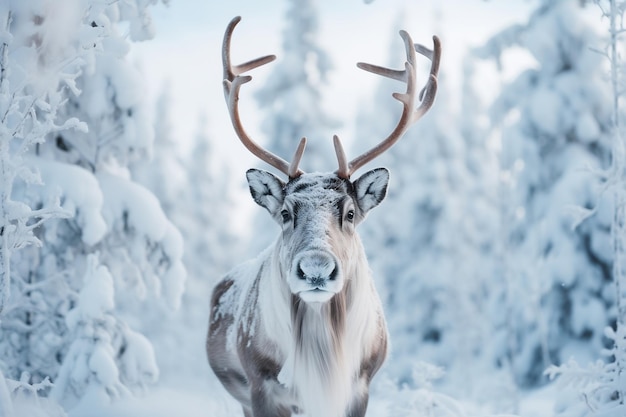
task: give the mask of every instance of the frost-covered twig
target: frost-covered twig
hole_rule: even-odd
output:
[[[54,79],[44,88],[36,88],[31,84],[37,77],[31,76],[15,84],[12,72],[24,65],[8,53],[14,40],[10,30],[13,23],[13,11],[8,9],[3,20],[2,44],[0,48],[0,112],[2,119],[0,126],[0,234],[2,245],[0,252],[0,316],[8,304],[11,290],[11,259],[14,251],[40,242],[33,234],[44,222],[52,218],[66,217],[70,215],[57,203],[33,210],[23,202],[14,200],[14,185],[17,180],[29,182],[40,181],[38,175],[25,166],[23,156],[37,144],[43,143],[47,134],[66,129],[83,129],[87,127],[75,119],[70,119],[60,124],[56,123],[58,108],[64,104],[60,97],[62,87],[58,79]],[[30,59],[37,59],[37,55],[32,55]]]

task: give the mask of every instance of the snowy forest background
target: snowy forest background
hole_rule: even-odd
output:
[[[400,68],[404,60],[398,29],[407,29],[416,41],[426,44],[435,32],[445,46],[435,107],[376,163],[389,167],[393,178],[388,198],[360,228],[389,324],[393,351],[374,383],[368,416],[626,416],[626,326],[626,257],[626,149],[623,135],[624,47],[622,19],[626,1],[537,0],[524,2],[513,24],[503,18],[478,45],[461,44],[457,38],[481,26],[468,15],[467,26],[446,34],[446,9],[427,6],[415,17],[395,1],[354,2],[340,7],[356,18],[345,26],[363,26],[358,17],[365,10],[388,10],[394,21],[365,29],[378,40],[358,42],[347,29],[336,45],[321,42],[325,6],[314,0],[281,0],[280,18],[269,21],[268,12],[250,13],[242,0],[223,7],[224,19],[206,16],[215,34],[210,40],[196,39],[179,48],[220,70],[219,41],[231,16],[244,15],[232,45],[235,62],[275,52],[279,61],[260,71],[241,98],[244,124],[276,154],[289,157],[300,136],[310,140],[302,166],[307,171],[335,169],[330,139],[334,133],[351,140],[351,155],[386,137],[401,113],[391,95],[399,85],[357,73],[334,84],[338,58],[355,64],[347,50],[351,43],[357,51],[378,49],[383,61],[360,55],[359,60]],[[228,269],[254,254],[278,234],[264,212],[253,207],[244,179],[245,168],[256,164],[229,130],[219,78],[208,79],[217,95],[194,88],[206,107],[174,100],[177,82],[195,70],[181,65],[174,81],[155,80],[165,67],[179,62],[166,54],[154,62],[148,45],[176,30],[170,27],[161,35],[152,15],[170,13],[165,0],[0,0],[0,417],[51,416],[241,416],[241,411],[212,375],[203,352],[211,288]],[[509,1],[463,1],[465,9],[495,10]],[[354,98],[329,104],[325,97],[332,88]],[[276,51],[264,39],[276,39]],[[202,5],[198,11],[221,6]]]

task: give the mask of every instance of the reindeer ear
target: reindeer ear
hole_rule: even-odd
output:
[[[356,195],[357,204],[364,214],[376,206],[385,198],[389,179],[389,171],[385,168],[378,168],[367,172],[357,179],[354,183],[354,187]]]
[[[284,198],[284,191],[285,183],[274,175],[268,172],[256,169],[249,169],[246,174],[251,194],[255,202],[268,210],[270,214],[275,215],[282,205]]]

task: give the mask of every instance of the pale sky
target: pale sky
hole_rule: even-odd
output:
[[[232,17],[241,15],[242,19],[235,31],[232,47],[234,62],[242,62],[265,54],[276,54],[280,60],[282,31],[285,25],[285,12],[288,0],[231,0],[222,2],[201,0],[172,0],[169,8],[161,5],[152,9],[157,34],[154,40],[134,45],[132,58],[142,68],[147,85],[147,97],[153,100],[167,80],[171,86],[174,133],[185,147],[195,133],[199,115],[205,113],[208,119],[208,134],[215,142],[215,147],[243,170],[253,163],[232,132],[222,93],[221,43],[224,29]],[[439,35],[444,43],[441,70],[452,84],[458,84],[462,58],[469,47],[479,45],[491,34],[515,22],[524,22],[536,1],[512,0],[375,0],[369,5],[360,0],[318,0],[319,20],[319,43],[331,56],[335,69],[330,78],[330,83],[324,91],[326,111],[344,124],[336,133],[349,142],[359,102],[369,99],[371,91],[379,83],[377,77],[357,69],[355,63],[361,61],[386,65],[389,54],[387,50],[393,36],[398,48],[403,48],[401,39],[393,30],[395,22],[402,18],[414,41],[430,46],[433,33]],[[269,65],[252,72],[254,80],[242,88],[240,105],[243,122],[250,134],[260,142],[265,141],[259,129],[260,115],[252,94],[271,70]]]

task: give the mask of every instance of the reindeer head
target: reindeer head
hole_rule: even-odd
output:
[[[387,169],[379,168],[366,173],[354,182],[339,177],[335,174],[303,174],[285,183],[271,173],[253,169],[248,171],[247,176],[252,196],[257,203],[268,210],[272,217],[282,227],[282,233],[279,251],[282,270],[286,272],[286,279],[292,293],[298,295],[304,302],[325,302],[342,290],[345,278],[350,268],[350,255],[355,253],[356,225],[363,220],[368,211],[379,204],[385,196],[389,177]]]
[[[406,83],[406,93],[394,93],[394,97],[403,104],[404,109],[398,124],[391,134],[378,145],[349,162],[338,137],[334,135],[334,144],[339,168],[334,173],[318,174],[306,174],[298,167],[306,145],[306,139],[302,138],[290,163],[262,148],[252,140],[244,130],[239,117],[238,104],[240,87],[251,80],[251,76],[241,74],[274,60],[275,56],[265,56],[240,65],[230,65],[230,43],[234,29],[241,18],[237,17],[229,23],[223,42],[224,92],[234,129],[244,145],[255,155],[288,176],[289,181],[285,182],[268,172],[252,169],[246,173],[251,193],[255,201],[267,210],[282,229],[279,252],[281,265],[291,292],[306,302],[326,302],[343,289],[346,277],[350,275],[351,256],[360,250],[360,243],[354,227],[363,220],[370,209],[378,205],[385,197],[389,178],[388,169],[380,168],[367,172],[355,181],[350,181],[351,175],[358,169],[391,147],[404,133],[409,126],[423,116],[433,104],[437,88],[437,75],[441,50],[438,38],[434,37],[434,51],[414,43],[405,31],[400,32],[405,43],[407,58],[404,70],[398,71],[363,63],[356,64],[362,69]],[[432,60],[429,80],[419,94],[421,105],[415,108],[415,99],[417,93],[415,69],[416,51]]]

